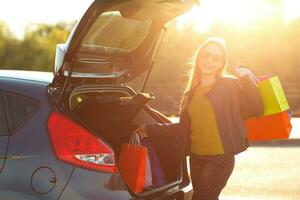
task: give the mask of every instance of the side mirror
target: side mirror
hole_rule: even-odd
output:
[[[56,48],[55,63],[54,74],[56,74],[61,67],[62,67],[66,51],[66,47],[65,49],[66,45],[64,44],[57,44]]]

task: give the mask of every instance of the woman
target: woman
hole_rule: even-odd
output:
[[[149,124],[140,126],[136,131],[141,137],[145,137],[157,134],[174,134],[174,131],[179,130],[179,141],[184,141],[186,138],[186,153],[190,154],[190,159],[191,175],[194,191],[193,200],[216,200],[225,186],[233,170],[235,161],[234,156],[239,153],[247,149],[248,145],[243,121],[245,117],[253,117],[261,115],[263,110],[263,105],[251,75],[251,72],[245,68],[240,68],[236,70],[236,74],[237,78],[224,75],[227,62],[227,52],[224,41],[220,39],[212,38],[203,43],[199,48],[188,84],[186,94],[183,98],[179,124]]]

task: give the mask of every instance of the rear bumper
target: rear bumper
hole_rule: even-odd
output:
[[[75,168],[73,173],[66,187],[63,191],[59,199],[60,200],[71,200],[69,199],[78,200],[108,200],[126,200],[133,199],[132,195],[128,191],[120,175],[118,174],[109,174],[96,172],[79,168]],[[179,189],[175,189],[159,195],[154,195],[149,199],[165,200],[173,199],[180,200],[190,200],[192,196],[192,184],[190,183],[183,188]],[[141,198],[143,199],[147,199],[149,198]]]
[[[120,175],[116,174],[112,174],[102,173],[92,171],[79,168],[75,168],[73,173],[68,184],[64,190],[59,200],[101,200],[127,200],[132,199],[132,197],[125,186]]]

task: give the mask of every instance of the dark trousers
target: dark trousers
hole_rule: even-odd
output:
[[[192,200],[217,200],[222,190],[225,186],[233,170],[235,162],[234,156],[216,155],[211,156],[205,155],[198,155],[192,154],[190,157],[190,163],[191,175],[194,192]]]

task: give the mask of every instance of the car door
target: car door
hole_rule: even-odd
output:
[[[0,173],[1,173],[4,167],[5,161],[6,159],[7,149],[9,141],[9,136],[7,122],[6,114],[4,109],[3,102],[3,95],[1,91],[0,92]]]

